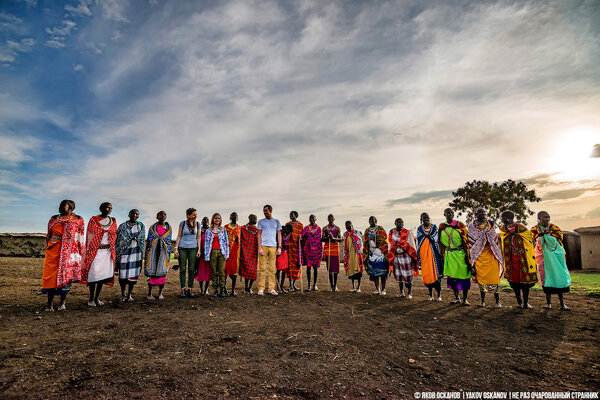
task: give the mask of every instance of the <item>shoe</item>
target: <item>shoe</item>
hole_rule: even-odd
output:
[[[187,297],[192,298],[196,297],[195,296],[192,292],[191,288],[190,290],[189,288],[187,291]]]
[[[471,304],[466,300],[462,302],[462,305],[465,306],[470,306]]]
[[[566,304],[562,306],[561,305],[560,310],[565,311],[570,311],[570,309]]]
[[[440,297],[438,297],[437,301],[440,302],[442,302],[442,298]]]
[[[234,291],[233,291],[229,294],[230,295],[228,296],[237,297],[237,293]]]
[[[381,295],[386,295],[386,291],[384,289],[381,293]]]
[[[212,297],[218,297],[219,295],[218,291],[215,290],[212,295]]]
[[[485,306],[485,302],[481,302],[478,306],[482,308],[485,308],[486,304]]]
[[[502,308],[502,307],[501,303],[496,303],[495,308],[498,309]]]
[[[260,296],[264,296],[264,291],[263,290],[259,290],[257,294]]]
[[[361,293],[361,289],[357,289],[356,291],[357,293]]]
[[[226,291],[222,291],[219,293],[219,297],[227,297],[228,295]]]
[[[181,292],[179,296],[177,297],[182,298],[188,297],[187,296],[186,291],[185,289],[181,289]]]
[[[352,289],[350,289],[349,292],[356,292],[356,289],[354,288]]]
[[[337,292],[339,292],[339,289],[336,287],[338,286],[334,287],[334,291]]]
[[[52,305],[51,307],[47,307],[45,308],[45,312],[54,312],[54,309]]]
[[[66,310],[66,306],[63,302],[63,304],[59,306],[57,310],[60,311],[64,311]]]
[[[428,299],[428,301],[433,301],[434,300],[433,296],[429,296]]]
[[[134,299],[130,294],[127,300],[129,301],[127,302],[133,302],[134,300]]]
[[[145,299],[150,300],[156,300],[156,299],[153,295],[149,295],[145,297],[147,298]]]
[[[312,287],[314,288],[311,290],[315,291],[318,291],[319,290],[317,286],[316,285]]]
[[[127,298],[126,296],[122,296],[121,301],[120,299],[121,303],[123,303],[127,302]]]
[[[279,294],[276,290],[272,290],[271,289],[270,294],[274,296],[278,296]]]
[[[450,304],[458,304],[462,301],[459,299],[455,299],[451,301],[450,300]]]
[[[158,299],[159,300],[163,300],[164,298],[165,297],[161,294],[159,294]]]
[[[249,296],[250,295],[254,295],[254,293],[250,288],[248,291]]]
[[[96,303],[93,301],[88,301],[87,304],[90,307],[96,307]]]
[[[405,297],[409,300],[411,300],[412,299],[412,295],[410,294]]]
[[[101,306],[104,305],[104,302],[103,302],[98,299],[96,300],[95,301],[95,302],[97,306]]]
[[[378,295],[381,293],[379,291],[375,291],[370,294],[374,295]]]

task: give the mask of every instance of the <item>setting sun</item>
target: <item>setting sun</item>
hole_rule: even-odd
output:
[[[600,158],[596,158],[592,157],[594,146],[600,142],[600,128],[592,126],[578,126],[569,129],[563,133],[556,143],[552,163],[559,166],[558,171],[562,179],[575,180],[588,179],[600,176]]]

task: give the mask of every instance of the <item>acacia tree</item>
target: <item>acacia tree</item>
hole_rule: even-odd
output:
[[[454,209],[458,216],[465,214],[467,222],[474,220],[474,212],[479,208],[483,208],[487,211],[489,218],[496,222],[503,211],[509,210],[515,213],[515,219],[525,224],[528,217],[534,214],[526,203],[538,202],[542,199],[537,196],[534,189],[529,189],[525,183],[509,179],[505,181],[490,184],[489,182],[476,180],[467,183],[452,193],[454,200],[449,203],[449,206]]]

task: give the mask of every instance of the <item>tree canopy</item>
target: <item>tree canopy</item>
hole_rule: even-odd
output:
[[[537,196],[534,189],[529,189],[525,183],[510,179],[502,182],[490,183],[486,181],[475,180],[468,182],[463,186],[452,192],[454,199],[448,205],[454,209],[458,216],[465,214],[468,222],[473,220],[475,211],[479,208],[484,208],[487,212],[490,219],[497,221],[503,211],[509,210],[515,213],[515,219],[525,224],[528,217],[534,214],[527,203],[538,202],[542,199]]]

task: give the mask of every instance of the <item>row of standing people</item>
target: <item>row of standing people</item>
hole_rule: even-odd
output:
[[[288,291],[298,291],[297,282],[301,277],[300,265],[306,265],[309,291],[316,290],[317,273],[322,261],[326,263],[331,291],[337,291],[337,277],[340,265],[339,244],[343,246],[343,262],[346,274],[352,281],[353,291],[359,292],[364,267],[375,285],[377,294],[385,294],[386,277],[393,272],[400,288],[400,295],[411,298],[412,280],[419,270],[433,300],[432,290],[437,291],[437,299],[441,302],[441,278],[448,275],[448,286],[456,294],[453,302],[468,305],[467,296],[472,275],[480,287],[481,305],[485,307],[485,291],[493,292],[500,307],[498,285],[504,263],[503,252],[507,261],[506,276],[514,290],[520,305],[528,308],[528,290],[537,281],[536,262],[550,306],[550,293],[559,293],[562,308],[566,309],[562,295],[570,285],[561,242],[562,234],[556,226],[549,223],[549,214],[541,211],[538,224],[533,230],[535,237],[527,235],[525,226],[503,218],[503,237],[499,246],[495,238],[493,222],[486,219],[484,210],[477,210],[477,219],[469,225],[468,235],[465,225],[453,219],[454,215],[451,209],[444,211],[447,221],[438,227],[430,223],[429,216],[423,213],[417,233],[417,245],[399,217],[395,222],[395,227],[387,234],[374,217],[369,218],[369,226],[363,234],[353,229],[352,222],[347,220],[343,236],[332,215],[328,215],[328,225],[322,228],[317,225],[315,216],[311,215],[307,227],[301,224],[295,211],[290,212],[290,221],[283,227],[272,215],[272,207],[267,205],[262,209],[266,217],[257,222],[256,215],[251,214],[247,225],[237,225],[237,212],[230,215],[231,222],[223,228],[220,214],[214,214],[209,223],[207,216],[198,224],[196,209],[188,208],[186,220],[181,222],[173,251],[179,260],[181,297],[191,297],[194,279],[200,282],[200,294],[207,295],[209,282],[213,282],[213,296],[226,296],[226,278],[232,279],[231,295],[236,296],[235,288],[238,274],[245,279],[244,294],[252,294],[252,284],[258,279],[258,295],[265,293],[265,277],[269,275],[269,293],[276,295],[286,292],[284,281],[289,278]],[[87,283],[90,294],[88,306],[103,305],[99,297],[103,285],[112,286],[115,273],[119,278],[123,301],[133,301],[132,290],[141,273],[142,265],[148,281],[148,299],[154,299],[152,288],[158,286],[158,298],[161,299],[170,260],[172,231],[164,211],[157,213],[157,222],[150,227],[147,238],[137,210],[130,210],[129,220],[117,227],[116,220],[110,216],[112,205],[104,202],[100,207],[100,215],[90,218],[85,244],[83,218],[73,214],[75,203],[67,199],[60,204],[59,213],[51,218],[48,227],[47,247],[41,291],[49,293],[47,310],[53,310],[53,298],[58,293],[61,298],[59,309],[65,309],[65,298],[73,282]],[[548,275],[543,273],[545,264],[551,264],[550,277],[561,276],[558,284],[544,285]],[[544,252],[549,248],[554,256],[544,259]],[[537,243],[534,257],[530,248],[533,242]],[[463,291],[463,298],[459,299],[459,291]]]

